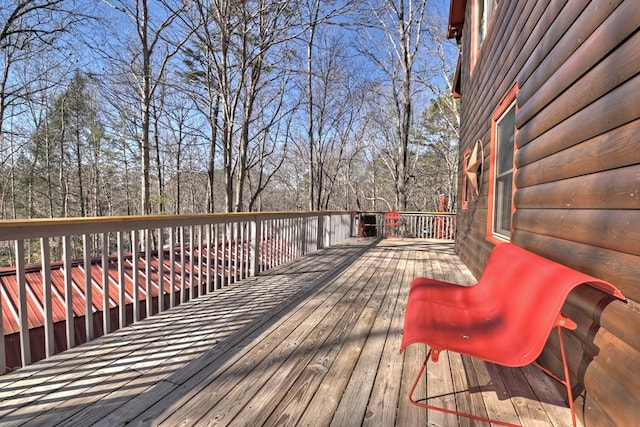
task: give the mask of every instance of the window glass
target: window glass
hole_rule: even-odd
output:
[[[515,106],[511,106],[507,112],[501,117],[497,123],[496,135],[497,141],[497,173],[500,174],[512,171],[513,167],[514,142],[515,120]]]
[[[485,9],[484,0],[477,0],[477,8],[476,12],[478,21],[477,30],[477,44],[478,50],[482,43],[484,37],[485,29],[484,17],[485,13]]]
[[[477,40],[476,45],[477,49],[479,50],[485,37],[491,17],[495,8],[495,0],[477,0],[476,3]]]
[[[494,233],[503,237],[508,238],[511,232],[511,220],[512,204],[513,182],[514,146],[515,128],[515,104],[514,102],[496,123],[496,144],[494,184],[495,194],[494,192],[493,227]]]

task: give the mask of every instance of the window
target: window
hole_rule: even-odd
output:
[[[477,16],[477,25],[476,29],[477,45],[478,49],[480,49],[488,28],[491,17],[495,8],[495,0],[477,0],[477,8],[476,12]]]
[[[515,102],[509,108],[505,114],[496,122],[496,144],[494,186],[494,205],[493,228],[494,233],[503,237],[509,238],[511,230],[511,214],[512,208],[513,176],[514,139],[515,137]]]
[[[473,5],[472,28],[472,70],[479,55],[480,50],[488,29],[497,1],[495,0],[474,0]]]
[[[487,227],[487,239],[495,242],[509,240],[511,235],[512,226],[511,221],[513,210],[513,181],[514,171],[515,138],[517,131],[515,127],[517,85],[507,95],[493,114],[492,121],[491,155],[489,191],[489,213]]]

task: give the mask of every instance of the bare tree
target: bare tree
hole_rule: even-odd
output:
[[[28,104],[34,100],[39,93],[50,90],[57,83],[52,78],[48,68],[31,67],[35,63],[46,57],[51,68],[55,69],[67,59],[64,53],[65,37],[86,16],[75,9],[75,2],[68,0],[24,0],[11,2],[0,7],[0,169],[8,162],[15,164],[14,156],[22,147],[15,135],[8,135],[8,128],[13,130],[17,128],[15,124],[21,116],[30,114]],[[48,54],[57,51],[57,56]]]
[[[216,155],[218,151],[219,140],[221,99],[217,68],[220,37],[213,12],[213,6],[201,0],[194,0],[193,5],[183,16],[182,23],[194,35],[184,50],[183,60],[188,69],[182,74],[191,86],[190,93],[197,109],[206,119],[208,127],[207,175],[208,181],[208,201],[207,212],[215,212],[215,185]]]
[[[454,42],[446,38],[442,25],[446,21],[444,12],[433,7],[428,17],[427,36],[429,41],[426,49],[428,54],[420,56],[424,64],[421,68],[426,71],[416,75],[416,83],[426,89],[433,96],[423,111],[416,127],[414,142],[427,151],[420,152],[420,160],[414,173],[417,176],[423,175],[422,184],[431,186],[426,192],[432,195],[432,207],[438,206],[440,195],[445,195],[448,202],[448,210],[455,211],[456,207],[459,132],[460,123],[459,104],[453,95],[457,47]]]
[[[215,0],[206,4],[197,0],[194,3],[198,10],[197,43],[192,49],[191,74],[197,82],[206,84],[206,98],[212,137],[212,152],[218,133],[222,152],[226,199],[225,211],[243,211],[246,203],[245,189],[251,163],[249,158],[252,144],[265,129],[254,130],[256,120],[256,106],[265,91],[280,80],[282,69],[276,66],[281,59],[286,58],[285,43],[293,38],[293,30],[297,17],[294,12],[295,1],[270,2],[263,0],[225,1]],[[210,164],[214,165],[212,155]]]
[[[202,123],[191,94],[184,86],[176,85],[169,90],[166,95],[166,113],[164,117],[164,124],[167,134],[166,155],[170,160],[164,162],[168,172],[167,195],[173,191],[173,200],[172,213],[179,214],[183,212],[183,187],[185,170],[188,174],[190,167],[185,163],[185,159],[193,152],[205,154],[209,150],[198,146],[197,142],[206,141],[208,137],[201,132]],[[212,205],[211,200],[207,200],[206,206],[201,207],[189,206],[190,212],[212,212],[210,209]]]
[[[424,49],[423,38],[426,28],[425,12],[428,0],[369,0],[369,7],[365,13],[376,18],[369,21],[369,45],[360,51],[369,58],[386,77],[391,87],[390,93],[395,115],[394,120],[396,134],[395,155],[393,156],[395,183],[395,209],[407,209],[407,184],[409,180],[408,165],[409,165],[408,150],[414,103],[415,91],[412,86],[415,79],[416,58],[419,52]],[[381,46],[381,36],[387,41]]]
[[[377,103],[370,100],[366,117],[368,125],[366,129],[366,136],[370,142],[364,150],[366,157],[368,177],[366,176],[368,193],[365,198],[370,201],[369,210],[397,210],[397,204],[394,205],[394,200],[397,194],[397,188],[396,183],[398,179],[397,156],[397,134],[395,126],[389,124],[396,123],[395,116],[397,111],[392,105],[381,101],[390,98],[381,93],[381,87],[373,87],[372,92]]]
[[[140,137],[141,181],[141,213],[146,214],[151,213],[150,191],[151,145],[151,119],[153,98],[165,72],[168,62],[180,49],[188,37],[177,38],[174,34],[169,34],[175,21],[183,11],[184,3],[175,1],[162,1],[153,3],[154,7],[150,9],[149,0],[135,0],[133,3],[125,0],[112,1],[102,0],[108,5],[127,16],[135,26],[137,39],[137,43],[131,45],[131,61],[129,65],[130,71],[136,80],[139,103],[141,132]]]
[[[336,18],[345,16],[352,11],[358,1],[348,1],[340,2],[334,1],[306,0],[302,8],[304,16],[303,30],[300,37],[304,43],[306,52],[305,71],[306,86],[305,91],[306,119],[306,137],[308,149],[303,150],[307,153],[308,181],[308,194],[309,210],[321,209],[321,201],[328,193],[323,194],[324,177],[322,173],[321,154],[323,150],[320,139],[325,129],[318,129],[317,118],[323,115],[323,111],[317,112],[318,108],[323,109],[318,104],[322,104],[325,100],[316,100],[317,73],[316,69],[319,65],[318,56],[322,49],[319,45],[318,37],[322,37],[322,33],[325,27],[340,27],[344,22],[339,24]]]
[[[436,184],[434,159],[447,166],[446,175],[451,177],[456,161],[450,156],[455,138],[433,135],[458,128],[449,98],[440,95],[450,80],[448,45],[436,45],[437,28],[424,18],[427,1],[358,0],[188,0],[105,0],[89,3],[74,0],[25,0],[9,2],[0,12],[0,210],[5,217],[151,213],[155,211],[196,212],[222,210],[366,208],[391,209],[417,206],[418,190]],[[76,99],[69,89],[76,68],[93,91]],[[86,6],[102,8],[102,19],[78,26],[87,17]],[[366,8],[367,19],[354,19],[355,6]],[[361,47],[366,60],[348,43],[366,40]],[[449,189],[451,180],[437,184]],[[415,118],[425,110],[422,122]]]
[[[287,105],[288,91],[288,79],[283,79],[280,87],[273,91],[273,95],[260,97],[259,113],[254,121],[254,140],[249,155],[247,179],[249,183],[249,196],[248,211],[261,210],[259,202],[263,192],[276,176],[288,157],[292,123],[295,110],[300,106],[294,101],[293,105]]]

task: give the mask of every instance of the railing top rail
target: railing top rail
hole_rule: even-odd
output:
[[[456,212],[441,212],[421,211],[400,211],[401,216],[402,215],[447,215],[449,216],[456,215]]]
[[[240,221],[265,220],[282,218],[311,217],[319,215],[344,214],[349,214],[351,211],[290,211],[286,212],[256,212],[222,213],[183,215],[152,215],[89,217],[0,220],[0,240],[14,240],[91,233],[100,233],[106,231],[126,231],[139,229],[207,224],[216,224]]]
[[[15,265],[0,269],[0,330],[5,334],[18,334],[9,342],[10,350],[5,352],[5,340],[0,340],[0,355],[9,354],[9,360],[0,356],[0,374],[5,373],[7,367],[16,368],[50,356],[60,349],[69,348],[147,317],[320,249],[333,245],[352,236],[353,228],[353,211],[334,211],[296,212],[219,213],[213,214],[98,217],[16,220],[0,221],[0,253],[2,263]],[[37,340],[28,330],[42,327],[44,340]],[[77,328],[79,322],[84,324],[84,331]]]
[[[456,215],[456,212],[442,212],[422,211],[399,211],[401,215],[427,215],[431,216],[436,215],[445,215],[452,216]],[[368,214],[383,214],[386,212],[384,211],[358,211],[359,213]]]

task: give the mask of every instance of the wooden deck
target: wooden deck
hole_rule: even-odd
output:
[[[415,344],[399,355],[403,316],[409,284],[413,277],[423,275],[467,284],[475,280],[453,252],[453,244],[423,240],[390,239],[377,242],[367,239],[353,239],[344,244],[333,247],[190,302],[102,338],[0,378],[0,425],[106,425],[188,425],[419,426],[457,426],[455,416],[413,407],[405,396],[425,355],[425,349]],[[444,352],[415,395],[435,397],[432,402],[529,426],[570,426],[570,414],[562,396],[549,378],[534,368],[509,369]],[[489,424],[461,418],[460,425],[485,425]]]

